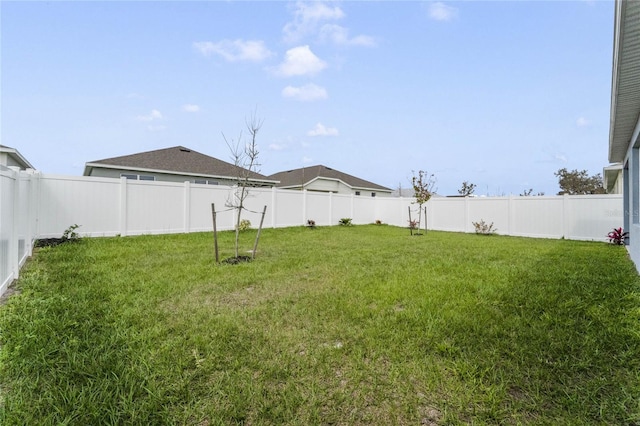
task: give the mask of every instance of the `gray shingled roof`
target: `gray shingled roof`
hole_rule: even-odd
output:
[[[104,166],[109,166],[133,170],[141,170],[161,172],[165,173],[236,178],[239,174],[238,167],[232,164],[181,146],[177,146],[169,148],[156,150],[129,155],[87,162],[86,168]],[[270,180],[265,175],[249,171],[249,179]]]
[[[286,171],[276,173],[268,176],[268,179],[280,181],[277,187],[291,187],[300,186],[303,179],[305,185],[311,181],[319,177],[331,179],[337,179],[354,188],[367,189],[374,189],[378,190],[391,191],[391,189],[360,178],[356,177],[322,165],[313,166]]]

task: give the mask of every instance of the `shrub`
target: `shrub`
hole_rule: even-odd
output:
[[[375,223],[375,225],[381,225],[384,223],[380,220],[376,220]]]
[[[342,226],[352,226],[352,218],[341,218],[339,221],[339,225]]]
[[[409,229],[413,230],[418,229],[418,220],[409,220]]]
[[[315,228],[316,226],[316,224],[314,220],[310,219],[308,220],[307,221],[307,226],[311,228]]]
[[[61,238],[62,243],[63,242],[72,242],[76,241],[80,239],[80,235],[74,231],[81,226],[77,224],[73,225],[69,226],[64,232]]]
[[[613,231],[609,232],[607,236],[609,240],[609,242],[615,245],[623,245],[625,241],[625,240],[628,236],[628,232],[624,232],[622,227],[618,228],[614,228]]]
[[[494,228],[494,226],[493,222],[489,224],[485,223],[486,222],[482,219],[478,222],[472,222],[475,228],[475,234],[489,235],[493,234],[497,232],[497,228]]]
[[[251,228],[251,224],[250,220],[246,219],[242,219],[239,224],[239,225],[238,229],[241,231],[245,231]]]

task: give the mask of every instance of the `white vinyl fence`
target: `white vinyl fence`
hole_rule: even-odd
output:
[[[33,242],[36,236],[37,206],[37,187],[38,175],[31,173],[19,172],[0,165],[0,296],[4,293],[11,282],[19,276],[19,270],[26,260],[32,254]]]
[[[225,186],[103,178],[57,176],[7,170],[0,170],[0,295],[12,280],[18,277],[20,267],[31,253],[33,239],[59,237],[72,224],[80,224],[79,235],[93,237],[104,236],[201,232],[213,230],[211,204],[216,204],[218,230],[228,230],[234,227],[233,212],[225,205],[231,194],[230,188]],[[498,234],[533,237],[605,241],[609,230],[623,225],[623,204],[621,195],[592,195],[588,196],[570,196],[462,198],[433,197],[427,204],[428,229],[459,232],[474,232],[473,222],[483,220],[496,226]],[[264,226],[273,228],[304,225],[310,218],[319,226],[336,225],[341,218],[351,218],[354,224],[374,223],[377,219],[388,225],[407,227],[410,208],[414,219],[418,208],[412,198],[370,197],[288,190],[256,188],[251,190],[245,204],[249,211],[242,215],[256,227],[260,220],[260,213],[267,206]]]

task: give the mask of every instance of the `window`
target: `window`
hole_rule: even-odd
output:
[[[215,185],[219,185],[219,182],[217,181],[208,180],[204,179],[195,179],[193,182],[196,184],[204,184]]]
[[[372,192],[371,195],[371,197],[376,197],[376,193],[374,192]]]
[[[360,191],[356,191],[355,194],[356,196],[360,196],[361,195]]]
[[[120,177],[124,177],[127,179],[135,180],[148,181],[154,181],[156,180],[155,176],[147,175],[127,174],[121,174]]]

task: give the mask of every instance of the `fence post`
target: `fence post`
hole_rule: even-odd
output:
[[[276,227],[277,202],[277,189],[274,185],[271,189],[272,189],[271,198],[271,205],[272,203],[271,212],[271,228],[275,229]]]
[[[469,225],[469,208],[470,210],[469,201],[469,197],[466,196],[463,198],[464,202],[464,219],[465,223],[463,228],[465,233],[467,233],[471,232]]]
[[[352,192],[350,200],[350,218],[354,218],[354,200],[355,196]]]
[[[127,226],[128,228],[127,219],[127,177],[121,177],[120,180],[120,232],[121,236],[127,236]]]
[[[29,193],[27,203],[27,224],[25,240],[27,256],[32,256],[33,250],[33,243],[36,232],[35,226],[38,216],[36,202],[37,204],[36,191],[36,179],[35,170],[31,169],[28,169],[29,176],[28,183]]]
[[[307,212],[307,190],[303,188],[302,193],[302,224],[305,224],[307,219],[306,220]]]
[[[184,206],[183,213],[184,233],[190,233],[190,214],[191,192],[191,181],[184,181]]]
[[[19,259],[18,238],[19,240],[18,228],[19,222],[18,218],[20,213],[19,208],[19,204],[20,196],[19,192],[20,188],[19,180],[20,178],[19,169],[15,167],[9,167],[11,170],[11,178],[13,190],[12,211],[11,230],[11,234],[8,246],[9,246],[9,256],[10,268],[13,278],[18,280],[20,267],[19,263]]]
[[[513,210],[512,206],[514,199],[512,194],[510,194],[508,199],[507,216],[507,235],[512,235],[512,214]]]
[[[329,192],[329,225],[332,225],[333,223],[333,192]]]
[[[562,233],[561,238],[568,239],[567,232],[568,228],[567,223],[568,213],[567,215],[568,207],[568,196],[567,194],[563,194],[562,203],[562,213],[561,218],[562,222]]]

